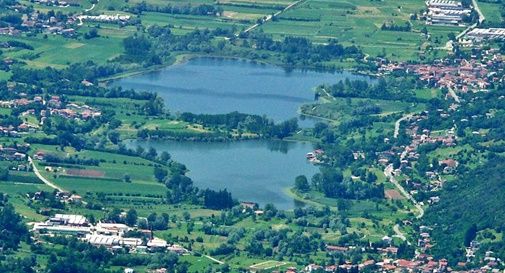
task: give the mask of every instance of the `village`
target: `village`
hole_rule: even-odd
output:
[[[25,121],[18,125],[13,124],[6,126],[0,126],[0,134],[5,136],[18,137],[40,130],[46,119],[51,116],[58,116],[66,119],[70,119],[80,121],[85,121],[94,118],[98,118],[102,115],[100,111],[84,104],[80,105],[70,102],[62,101],[60,96],[53,95],[45,98],[41,96],[35,96],[30,98],[25,94],[19,94],[20,98],[11,100],[0,101],[0,108],[15,109],[22,109],[21,117],[24,117]]]
[[[452,60],[446,59],[438,60],[430,64],[412,64],[397,62],[378,62],[379,68],[379,75],[385,75],[397,72],[403,72],[418,76],[420,80],[429,87],[442,88],[464,93],[471,92],[485,91],[496,83],[503,82],[505,64],[503,61],[503,56],[495,49],[490,49],[482,52],[481,56],[474,55],[469,59],[456,59]],[[448,96],[453,95],[448,92]]]
[[[123,26],[128,24],[131,18],[130,15],[119,14],[109,15],[105,14],[97,15],[68,15],[61,12],[55,12],[52,10],[47,13],[44,13],[38,10],[29,9],[25,6],[20,4],[12,7],[13,10],[23,14],[21,18],[22,22],[19,26],[8,26],[0,27],[0,35],[17,36],[21,35],[23,33],[41,33],[59,35],[69,38],[75,38],[77,35],[76,28],[82,25],[84,21],[100,23],[111,23],[118,24]],[[34,2],[41,5],[46,5],[58,7],[67,7],[68,3],[61,1],[52,1],[42,0]]]

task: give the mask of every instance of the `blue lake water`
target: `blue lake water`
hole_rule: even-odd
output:
[[[265,115],[277,121],[289,119],[297,116],[297,110],[302,104],[314,101],[314,88],[325,83],[335,83],[346,78],[354,79],[367,78],[347,72],[337,73],[306,71],[297,70],[289,71],[277,66],[256,63],[243,60],[216,58],[196,58],[185,63],[172,66],[157,71],[125,78],[112,82],[112,86],[120,86],[137,90],[157,92],[165,101],[167,106],[172,113],[185,112],[215,114],[236,111],[252,114]]]
[[[347,72],[335,73],[295,70],[290,72],[280,67],[233,59],[209,58],[197,58],[182,64],[171,66],[161,70],[114,81],[111,85],[140,90],[157,92],[165,101],[167,106],[172,113],[181,112],[206,113],[210,114],[227,113],[234,111],[252,114],[265,115],[277,121],[281,121],[297,116],[297,110],[302,104],[314,101],[314,88],[320,84],[337,82],[346,78],[355,79],[367,79]],[[280,141],[256,141],[221,143],[183,142],[163,141],[151,142],[133,141],[130,145],[154,146],[159,152],[168,151],[174,159],[186,165],[190,171],[189,175],[198,187],[217,189],[227,188],[237,199],[257,202],[261,204],[272,203],[283,210],[295,207],[294,201],[285,194],[285,189],[292,186],[297,175],[306,175],[309,179],[318,169],[306,161],[305,154],[312,150],[312,144]],[[301,125],[310,126],[311,122],[303,121]]]
[[[138,145],[146,147],[154,147],[159,152],[166,151],[170,153],[174,160],[185,164],[190,171],[187,175],[192,178],[196,186],[202,188],[221,189],[225,188],[232,192],[233,196],[242,201],[253,201],[262,204],[271,203],[282,209],[290,209],[296,206],[295,201],[285,194],[285,190],[293,186],[296,176],[304,174],[309,178],[317,172],[317,168],[306,161],[305,154],[312,150],[312,145],[308,143],[280,141],[248,141],[224,143],[219,143],[160,141],[137,141],[130,142],[130,147]]]

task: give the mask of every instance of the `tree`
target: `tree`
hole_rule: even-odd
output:
[[[149,159],[155,159],[157,155],[157,152],[155,148],[151,147],[148,150],[148,151],[145,156]]]
[[[169,162],[171,158],[171,156],[168,152],[164,151],[160,154],[160,160],[164,162]]]
[[[117,208],[114,208],[112,211],[111,210],[107,216],[107,220],[112,222],[117,223],[121,222],[121,216],[120,218],[121,212],[121,210]]]
[[[304,175],[300,175],[295,178],[295,189],[298,191],[302,192],[306,192],[310,190],[310,186],[308,182],[307,177]]]
[[[116,131],[110,131],[108,134],[108,139],[114,144],[118,144],[118,143],[120,139],[120,134]]]
[[[127,183],[131,183],[131,176],[128,174],[124,174],[123,179],[123,181]]]
[[[132,208],[133,209],[128,210],[125,220],[126,224],[130,226],[134,226],[136,224],[137,220],[137,214],[136,210]]]
[[[206,208],[215,209],[228,209],[232,207],[233,207],[234,203],[231,193],[229,193],[226,189],[218,191],[218,192],[208,189],[204,191],[204,205]]]
[[[424,176],[424,175],[429,169],[429,160],[426,154],[420,154],[419,158],[416,165],[415,166],[420,175]]]
[[[88,33],[85,33],[84,38],[86,39],[90,39],[94,38],[99,37],[98,30],[96,28],[92,28]]]
[[[368,183],[375,183],[377,180],[377,175],[375,173],[371,172],[370,171],[367,175],[366,180]]]
[[[167,177],[168,173],[168,171],[161,167],[157,166],[155,166],[154,171],[154,175],[158,182],[162,182]]]
[[[14,207],[10,204],[8,204],[0,210],[0,249],[6,250],[8,249],[12,249],[16,250],[22,238],[28,235],[28,231],[25,225],[22,221],[22,219],[20,215],[16,213]]]
[[[467,247],[469,247],[471,242],[476,238],[477,232],[477,227],[475,223],[474,223],[467,229],[465,233],[464,244]]]
[[[143,107],[144,110],[146,115],[153,116],[155,116],[163,113],[164,109],[164,103],[162,98],[158,97],[150,99],[148,102],[147,101]]]
[[[134,36],[126,37],[123,41],[123,45],[125,50],[125,54],[135,60],[141,60],[148,56],[150,52],[151,46],[151,44],[148,39],[143,36],[138,37]]]
[[[5,168],[0,168],[0,180],[5,181],[7,181],[9,178],[9,172],[8,167],[3,167]]]

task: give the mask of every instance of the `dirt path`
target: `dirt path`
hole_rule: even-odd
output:
[[[405,235],[400,231],[400,227],[399,224],[395,224],[393,228],[393,232],[394,231],[396,235],[394,236],[396,237],[402,240],[402,241],[406,241],[408,245],[412,245],[411,244],[407,239]]]
[[[50,187],[59,191],[64,191],[62,188],[56,185],[41,175],[36,165],[33,161],[31,157],[28,157],[28,160],[31,165],[32,165],[33,169],[34,172],[37,177],[47,185]]]
[[[448,93],[449,93],[451,97],[453,97],[456,102],[459,103],[460,103],[460,101],[459,97],[454,90],[455,89],[453,89],[450,87],[448,87]]]
[[[90,8],[86,9],[84,9],[84,12],[88,12],[93,10],[96,6],[100,0],[97,0],[97,3],[96,4],[92,4],[92,6]]]
[[[205,257],[219,264],[224,264],[224,262],[216,259],[217,258],[214,258],[208,255],[202,255]]]
[[[242,32],[246,33],[249,32],[253,30],[259,26],[263,24],[268,22],[268,21],[272,20],[273,17],[278,16],[297,5],[306,0],[299,0],[297,1],[292,3],[282,10],[281,10],[277,12],[272,15],[268,15],[262,22],[263,23],[259,24],[257,23],[249,27]],[[239,36],[239,34],[236,34],[236,36]]]

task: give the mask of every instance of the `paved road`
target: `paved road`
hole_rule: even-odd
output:
[[[396,179],[393,174],[393,165],[389,164],[384,171],[384,175],[388,178],[391,183],[395,185],[395,186],[400,192],[403,195],[412,202],[418,211],[419,212],[416,218],[422,218],[424,215],[424,210],[420,204],[413,198],[411,194],[406,191],[399,183]]]
[[[485,17],[483,13],[481,11],[476,0],[472,0],[472,5],[477,12],[479,17],[478,22],[475,23],[471,25],[461,32],[461,33],[456,36],[457,41],[458,40],[464,36],[467,33],[481,24],[485,21]]]
[[[34,163],[31,157],[28,157],[28,160],[31,165],[32,165],[35,175],[48,186],[59,191],[64,191],[62,188],[56,185],[41,175],[38,169]]]
[[[414,113],[409,113],[411,114],[408,114],[399,119],[395,122],[394,137],[395,138],[397,138],[399,134],[400,127],[400,123],[405,120],[412,118],[413,114]]]
[[[330,94],[326,89],[327,88],[321,88],[322,92],[324,92],[327,98],[332,101],[336,101],[336,98],[331,95]]]

